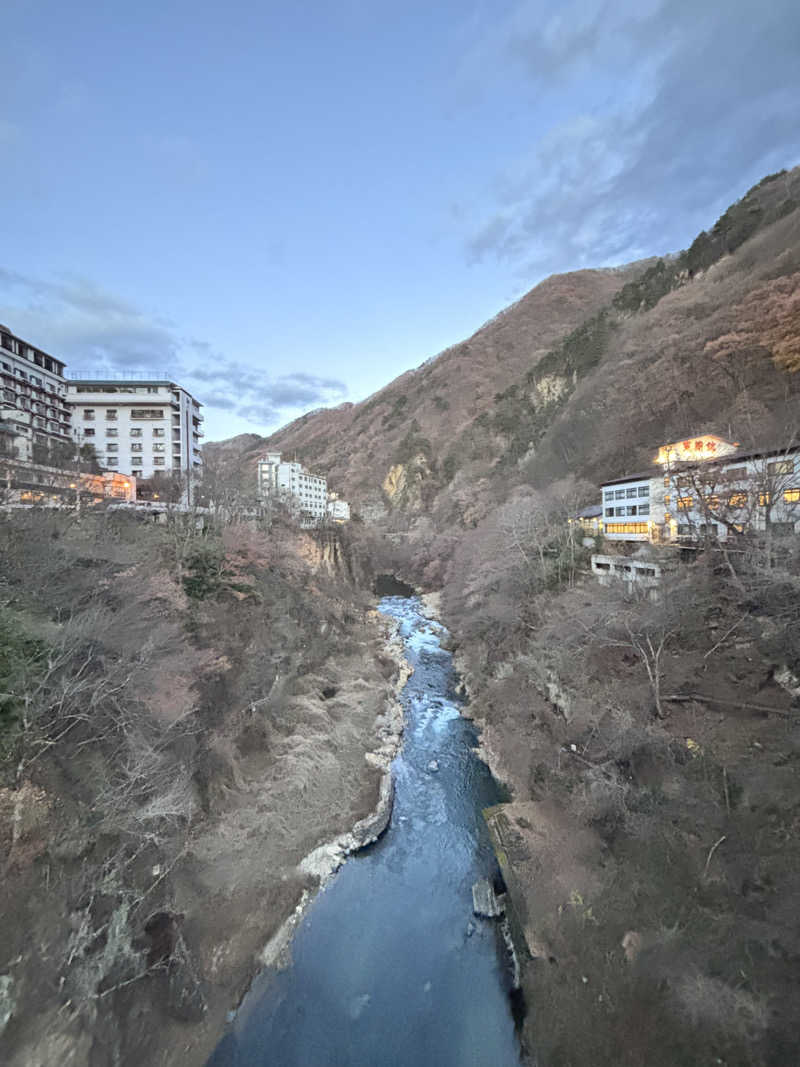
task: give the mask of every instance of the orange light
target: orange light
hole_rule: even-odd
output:
[[[73,489],[77,488],[77,487],[76,483],[70,483],[70,488]]]

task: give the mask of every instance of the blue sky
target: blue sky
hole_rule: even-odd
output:
[[[763,174],[800,162],[800,7],[795,0],[601,0],[393,3],[375,0],[281,4],[265,0],[139,0],[135,2],[4,0],[0,19],[5,61],[0,100],[0,204],[0,321],[67,361],[71,372],[139,370],[174,374],[205,402],[209,438],[271,430],[311,407],[361,399],[405,370],[462,338],[550,272],[611,264],[683,247]]]

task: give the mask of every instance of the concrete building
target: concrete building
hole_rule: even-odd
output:
[[[136,502],[136,479],[130,475],[113,472],[104,472],[99,474],[83,473],[31,463],[14,458],[0,456],[0,502],[5,505],[33,505],[47,507],[69,506],[77,503],[79,490],[82,503],[91,504],[103,501]]]
[[[345,500],[340,498],[338,494],[334,492],[329,492],[327,502],[327,518],[333,522],[344,523],[350,521],[350,504]]]
[[[67,398],[72,411],[73,433],[77,441],[94,444],[100,465],[108,471],[130,470],[136,478],[177,475],[184,479],[188,495],[202,465],[201,446],[203,416],[200,403],[176,382],[165,379],[73,379],[68,382]]]
[[[298,462],[283,461],[281,453],[268,453],[258,464],[258,492],[262,500],[283,500],[299,518],[303,522],[318,522],[325,519],[327,512],[327,481],[324,477],[311,474]]]
[[[67,402],[67,384],[64,377],[65,364],[15,335],[6,326],[0,326],[0,422],[3,426],[0,443],[0,452],[27,462],[45,463],[59,452],[59,447],[72,444],[71,412]]]
[[[643,542],[668,544],[703,540],[709,537],[724,540],[745,528],[753,531],[800,532],[800,448],[778,448],[747,452],[713,435],[700,435],[689,440],[661,447],[650,470],[607,481],[602,485],[603,533],[608,541]]]

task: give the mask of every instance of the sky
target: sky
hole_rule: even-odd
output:
[[[3,0],[0,11],[5,71],[0,86],[0,323],[68,363],[68,375],[140,373],[174,377],[205,404],[207,439],[272,431],[307,410],[361,400],[401,373],[457,342],[552,272],[617,264],[683,248],[763,175],[800,163],[800,4],[795,0],[444,0],[337,0],[276,3],[271,0]]]

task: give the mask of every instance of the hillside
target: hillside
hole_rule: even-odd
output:
[[[613,270],[586,270],[551,276],[479,329],[473,336],[407,372],[363,402],[314,411],[299,418],[266,439],[249,434],[205,446],[208,453],[228,462],[238,454],[248,471],[267,447],[294,454],[309,467],[324,472],[336,488],[374,509],[383,503],[381,484],[390,467],[409,450],[409,435],[415,422],[430,445],[431,455],[445,455],[451,441],[491,404],[496,391],[511,384],[562,337],[607,304],[624,283],[640,275],[647,264],[640,263]]]
[[[343,491],[366,518],[399,521],[427,512],[441,529],[474,524],[519,483],[543,484],[575,471],[592,481],[642,465],[655,444],[701,426],[744,438],[778,433],[786,402],[797,393],[797,285],[800,267],[800,168],[764,179],[679,255],[638,263],[612,271],[583,271],[550,277],[465,340],[401,376],[362,403],[309,413],[266,439],[238,438],[224,444],[229,463],[237,454],[246,478],[265,446],[293,453],[306,465],[327,474],[333,486]]]

